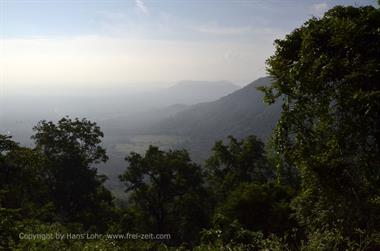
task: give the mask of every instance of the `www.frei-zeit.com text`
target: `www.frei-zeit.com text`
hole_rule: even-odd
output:
[[[163,234],[143,233],[134,233],[114,234],[110,234],[88,233],[19,233],[19,238],[23,240],[54,240],[52,239],[59,240],[93,240],[98,239],[121,240],[164,240],[171,239],[171,234],[167,233]]]

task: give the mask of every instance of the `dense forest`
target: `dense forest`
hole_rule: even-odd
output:
[[[97,124],[86,119],[64,117],[57,122],[41,121],[33,129],[34,147],[23,147],[7,135],[0,135],[0,250],[288,250],[380,250],[380,18],[380,9],[371,6],[361,7],[347,7],[337,6],[330,10],[321,18],[312,18],[284,38],[275,41],[275,53],[267,61],[267,71],[273,82],[269,85],[258,87],[265,95],[264,100],[268,105],[281,102],[281,114],[271,138],[266,144],[254,135],[241,140],[233,136],[216,142],[208,159],[201,165],[193,162],[186,150],[165,150],[152,146],[143,154],[132,152],[125,158],[125,167],[119,178],[124,186],[127,200],[115,200],[104,184],[107,177],[97,173],[96,164],[107,162],[107,153],[102,144],[103,132]]]

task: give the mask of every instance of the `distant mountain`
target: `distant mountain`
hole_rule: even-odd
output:
[[[211,82],[205,81],[181,81],[173,86],[149,92],[136,94],[132,96],[127,96],[124,100],[124,105],[121,103],[114,108],[112,112],[103,117],[103,119],[97,120],[102,127],[113,134],[124,132],[129,134],[139,129],[156,123],[161,120],[171,117],[189,106],[202,102],[214,101],[240,88],[230,82],[224,81]]]
[[[112,135],[116,136],[120,138],[127,135],[139,134],[140,129],[148,125],[151,125],[170,117],[186,109],[189,106],[182,104],[175,104],[167,106],[151,109],[142,112],[116,116],[113,118],[108,118],[104,120],[99,120],[98,123],[107,135]]]
[[[239,89],[239,87],[227,81],[179,81],[176,85],[160,90],[153,94],[157,95],[157,98],[160,98],[161,102],[166,102],[168,105],[180,103],[189,105],[190,104],[213,101],[219,98],[229,94]]]
[[[159,134],[183,136],[190,139],[182,146],[191,150],[196,159],[203,159],[209,152],[215,140],[223,139],[230,135],[238,138],[242,138],[252,134],[256,135],[266,141],[270,135],[281,112],[281,104],[277,103],[270,106],[263,103],[263,94],[256,89],[259,86],[268,85],[271,80],[268,76],[259,79],[236,91],[215,101],[193,105],[178,113],[157,123],[152,125],[148,128],[146,133],[153,134]]]
[[[263,94],[256,89],[256,87],[270,84],[270,77],[261,78],[238,90],[213,102],[201,103],[189,107],[171,117],[164,120],[152,126],[152,130],[162,133],[169,134],[184,135],[197,138],[210,137],[215,138],[223,136],[233,135],[237,137],[244,137],[249,134],[254,133],[263,138],[267,138],[271,132],[276,121],[280,113],[279,104],[270,106],[263,103]]]

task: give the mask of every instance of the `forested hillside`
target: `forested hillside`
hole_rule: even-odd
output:
[[[213,102],[203,103],[192,106],[157,124],[151,126],[153,132],[157,131],[164,134],[171,134],[184,135],[193,138],[203,139],[206,138],[216,139],[223,138],[229,135],[233,135],[239,138],[254,134],[264,139],[269,137],[280,114],[280,103],[270,106],[263,102],[263,94],[256,87],[269,85],[272,81],[268,76],[257,80],[240,89]]]

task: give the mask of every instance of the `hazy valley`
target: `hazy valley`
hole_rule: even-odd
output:
[[[127,117],[119,117],[99,122],[105,132],[106,136],[105,141],[109,153],[112,157],[106,167],[98,169],[108,175],[113,186],[118,186],[117,176],[125,166],[124,156],[133,151],[143,154],[150,145],[156,145],[166,150],[171,149],[187,149],[193,160],[201,164],[210,154],[213,145],[217,140],[226,139],[229,134],[241,140],[250,135],[256,135],[266,142],[270,135],[280,114],[281,108],[280,102],[270,106],[263,103],[263,94],[256,89],[256,87],[270,84],[270,78],[261,78],[244,87],[212,101],[185,106],[179,104],[149,111],[138,115]]]
[[[65,116],[81,118],[85,117],[97,123],[102,129],[105,135],[103,143],[110,158],[107,163],[98,166],[99,171],[109,177],[107,184],[109,188],[118,191],[121,186],[117,176],[126,168],[125,157],[131,152],[144,153],[150,145],[155,145],[165,149],[188,149],[191,156],[194,161],[201,163],[208,157],[215,141],[226,138],[229,134],[240,139],[253,134],[258,136],[264,140],[268,138],[280,113],[280,105],[267,106],[263,102],[263,94],[258,91],[256,87],[269,84],[269,78],[261,78],[241,88],[229,82],[223,81],[216,82],[188,81],[182,81],[171,87],[158,89],[154,91],[145,91],[133,93],[127,91],[111,92],[104,95],[87,95],[83,94],[56,96],[35,95],[20,97],[6,97],[1,100],[0,113],[0,133],[12,135],[15,140],[26,146],[31,146],[32,142],[30,137],[33,133],[32,128],[41,120],[51,120],[55,121]]]

